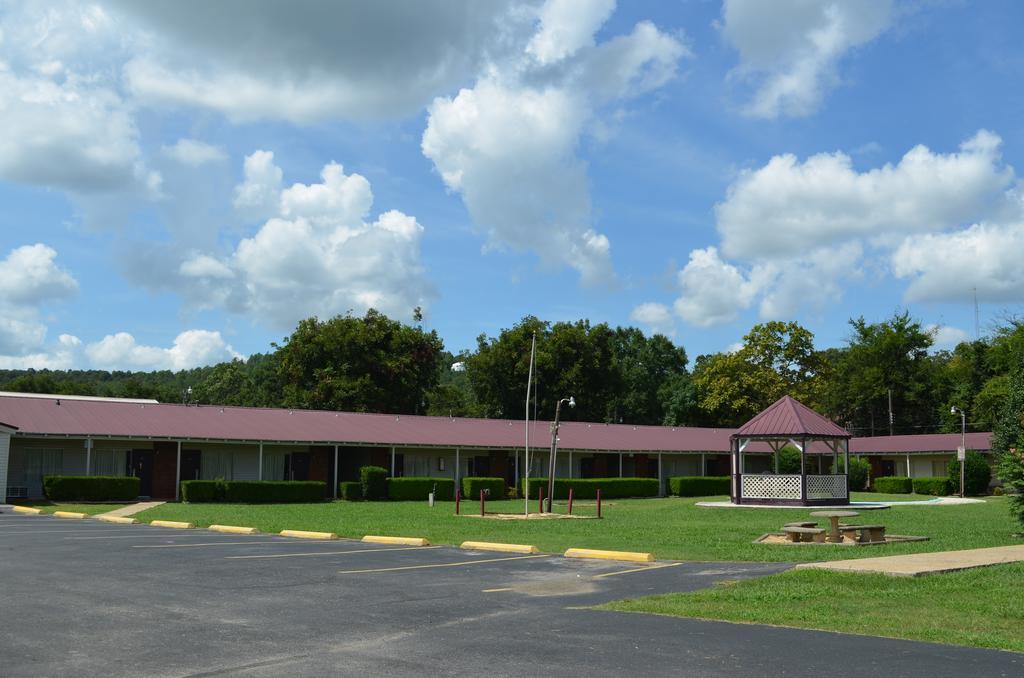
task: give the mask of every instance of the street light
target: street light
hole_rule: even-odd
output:
[[[964,409],[952,405],[950,412],[952,414],[960,413],[962,421],[962,442],[961,447],[964,451],[964,458],[960,460],[958,452],[958,459],[960,467],[960,496],[962,499],[965,495],[965,477],[966,455],[965,433],[966,425],[966,415]]]
[[[557,438],[559,427],[560,410],[563,403],[567,403],[570,407],[574,408],[576,404],[574,397],[570,397],[559,400],[556,406],[556,411],[554,420],[551,426],[552,438],[549,462],[549,481],[548,486],[547,509],[548,514],[552,511],[552,502],[554,490],[555,469],[556,465]]]

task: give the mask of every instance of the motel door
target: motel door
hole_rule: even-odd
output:
[[[199,480],[201,473],[201,450],[182,450],[181,457],[180,476],[179,481],[194,480]]]
[[[286,480],[305,481],[309,479],[309,475],[311,456],[309,452],[296,452],[287,455],[286,461],[287,465],[286,472]]]
[[[126,462],[127,466],[126,473],[130,476],[139,478],[139,496],[144,497],[152,496],[152,482],[153,450],[129,450]]]

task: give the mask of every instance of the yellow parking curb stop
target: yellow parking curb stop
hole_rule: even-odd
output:
[[[260,533],[256,528],[250,527],[223,525],[215,525],[217,524],[208,526],[208,530],[217,532],[235,534],[252,535]]]
[[[280,536],[296,538],[323,540],[334,540],[338,538],[337,534],[330,532],[319,532],[296,530],[283,530],[279,533]]]
[[[84,513],[76,512],[59,511],[55,511],[53,514],[54,517],[66,519],[84,519],[88,517],[88,515]]]
[[[385,536],[367,535],[362,538],[361,542],[414,546],[429,546],[430,542],[424,538],[395,537],[391,536]]]
[[[23,506],[14,506],[13,511],[17,513],[21,513],[31,515],[38,515],[42,513],[41,509],[31,507]]]
[[[196,527],[195,523],[163,520],[154,520],[149,523],[152,526],[179,529],[192,529]]]
[[[466,541],[462,543],[460,548],[468,550],[494,551],[515,553],[532,554],[539,553],[539,549],[533,545],[499,543],[489,542]]]
[[[625,561],[636,562],[653,562],[655,559],[651,553],[601,550],[574,548],[571,548],[565,551],[564,556],[568,558],[582,558]]]

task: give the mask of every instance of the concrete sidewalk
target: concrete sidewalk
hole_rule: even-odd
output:
[[[133,515],[151,508],[167,503],[163,501],[149,501],[147,502],[139,502],[116,509],[99,515],[118,517],[125,517]]]
[[[941,573],[999,564],[1024,561],[1024,544],[998,547],[869,558],[810,563],[796,565],[796,569],[822,569],[851,572],[876,573],[898,576],[916,576]]]

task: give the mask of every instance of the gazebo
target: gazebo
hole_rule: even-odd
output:
[[[766,504],[816,506],[849,504],[848,480],[850,435],[846,430],[789,396],[784,396],[745,424],[730,437],[731,457],[731,501],[735,504]],[[789,444],[800,452],[800,473],[779,474],[778,452]],[[843,460],[840,473],[840,455]]]

